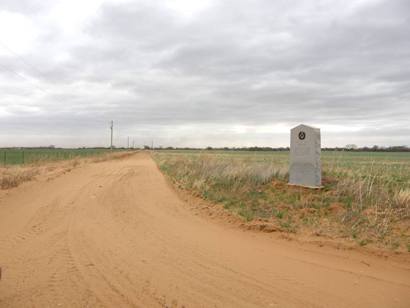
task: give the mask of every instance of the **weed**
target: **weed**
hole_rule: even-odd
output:
[[[359,243],[360,246],[365,246],[370,242],[366,239],[362,239]]]
[[[28,169],[14,168],[4,168],[0,173],[0,188],[3,189],[7,189],[11,188],[16,187],[22,183],[28,181],[32,179],[38,174],[38,170],[33,168]]]

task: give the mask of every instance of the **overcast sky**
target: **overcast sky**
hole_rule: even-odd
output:
[[[319,1],[281,0],[213,0],[208,1],[178,0],[107,1],[91,0],[0,0],[0,146],[30,146],[54,144],[58,146],[109,146],[109,121],[115,120],[115,145],[126,145],[128,135],[138,145],[154,143],[165,146],[289,146],[289,128],[301,123],[321,127],[323,146],[342,146],[353,143],[360,145],[410,145],[410,0],[323,0]]]

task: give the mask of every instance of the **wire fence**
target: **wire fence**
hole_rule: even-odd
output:
[[[41,149],[0,149],[0,165],[6,166],[7,165],[18,165],[29,164],[44,161],[54,161],[72,159],[78,157],[85,157],[99,155],[110,152],[112,150],[103,148],[99,149],[91,149],[87,148],[83,149]]]

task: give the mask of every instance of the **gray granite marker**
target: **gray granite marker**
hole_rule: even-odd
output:
[[[320,161],[321,145],[320,129],[302,124],[291,129],[290,152],[289,184],[302,186],[306,187],[317,188],[321,187],[321,163]]]

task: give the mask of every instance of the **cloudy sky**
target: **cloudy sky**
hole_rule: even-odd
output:
[[[360,145],[410,145],[410,1],[383,0],[210,0],[206,1],[178,0],[105,1],[101,0],[0,0],[0,146],[30,146],[54,144],[58,146],[105,146],[109,144],[109,121],[115,120],[115,145],[126,145],[127,135],[138,145],[154,143],[165,146],[287,146],[289,142],[289,129],[301,122],[322,128],[322,144],[327,147],[353,143]]]

